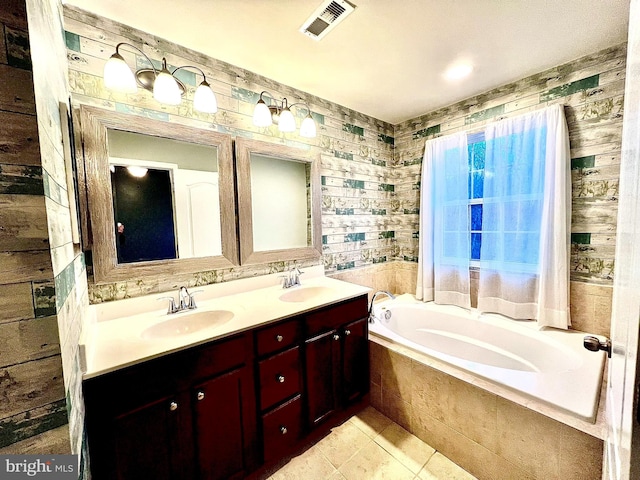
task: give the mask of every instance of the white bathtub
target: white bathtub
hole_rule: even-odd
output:
[[[457,307],[418,302],[412,295],[402,295],[396,299],[377,303],[374,307],[375,320],[369,325],[371,333],[408,347],[455,366],[559,408],[583,420],[593,423],[596,417],[606,353],[602,352],[590,352],[581,345],[585,333],[552,329],[539,330],[533,322],[514,321],[499,315],[470,312]]]

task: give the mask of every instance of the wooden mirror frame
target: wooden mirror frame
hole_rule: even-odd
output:
[[[82,135],[84,143],[84,156],[88,213],[92,237],[86,247],[92,244],[94,280],[96,284],[190,273],[238,266],[238,241],[235,217],[236,205],[235,196],[232,140],[230,136],[211,131],[82,105],[80,109]],[[219,180],[222,255],[205,257],[147,261],[121,264],[117,263],[115,224],[109,166],[107,134],[108,129],[117,130],[183,141],[217,148]]]
[[[283,145],[242,138],[237,138],[235,143],[236,153],[236,170],[238,189],[238,212],[240,247],[240,265],[246,265],[317,258],[322,255],[321,232],[321,205],[320,164],[318,155],[314,155],[309,151]],[[311,245],[307,247],[292,248],[263,251],[254,251],[252,209],[251,182],[251,154],[255,154],[306,163],[310,164],[311,212]]]

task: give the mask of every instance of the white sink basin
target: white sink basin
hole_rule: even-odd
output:
[[[225,310],[206,310],[196,312],[180,314],[169,319],[146,328],[141,334],[142,338],[147,340],[160,339],[187,335],[209,328],[220,326],[230,321],[234,316],[233,312]]]
[[[333,291],[331,288],[323,286],[312,286],[308,287],[297,287],[279,296],[279,300],[286,302],[303,302],[311,300],[319,296],[327,294]]]

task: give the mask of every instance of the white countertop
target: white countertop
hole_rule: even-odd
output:
[[[90,378],[189,347],[201,344],[306,312],[324,306],[368,293],[369,288],[319,275],[301,279],[303,285],[285,289],[276,284],[260,288],[254,288],[264,282],[275,283],[274,274],[261,279],[247,282],[240,280],[227,283],[232,285],[220,284],[204,287],[201,295],[196,297],[198,309],[167,315],[168,302],[157,302],[161,294],[90,306],[97,321],[86,327],[80,346],[85,380]],[[220,319],[205,328],[193,332],[173,334],[158,338],[143,338],[150,333],[159,328],[148,329],[164,322],[182,323],[182,317],[195,316],[207,322],[207,311],[212,318],[216,311],[223,312]],[[282,301],[282,295],[293,296],[295,301]],[[171,292],[175,298],[178,292]]]

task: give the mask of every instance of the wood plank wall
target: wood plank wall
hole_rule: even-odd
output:
[[[69,449],[65,395],[55,302],[54,285],[37,122],[25,0],[4,0],[0,4],[0,241],[0,453],[68,453]]]

